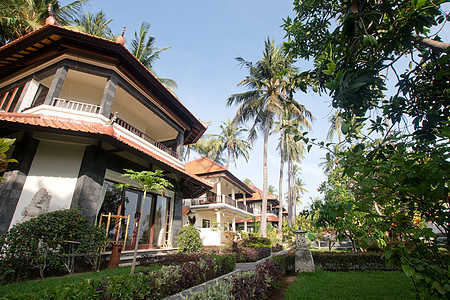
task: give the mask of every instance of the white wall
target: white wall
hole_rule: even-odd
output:
[[[15,224],[23,218],[22,213],[25,207],[29,205],[36,192],[41,188],[45,188],[51,197],[48,211],[70,208],[71,203],[85,148],[85,146],[81,145],[48,141],[40,141],[28,175],[25,181],[24,187],[16,208],[10,227]]]
[[[200,228],[200,236],[203,242],[203,245],[206,246],[219,245],[221,244],[221,240],[220,237],[221,233],[218,229],[218,231],[212,231],[211,228]]]

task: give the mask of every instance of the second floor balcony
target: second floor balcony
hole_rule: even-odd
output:
[[[201,198],[189,199],[183,200],[183,205],[188,206],[207,205],[211,204],[224,203],[242,210],[253,214],[253,208],[250,207],[246,205],[227,196],[223,195],[216,195],[218,196],[199,197]]]
[[[112,123],[113,128],[118,135],[125,137],[140,145],[151,149],[163,157],[176,164],[182,166],[182,162],[179,160],[179,156],[177,152],[157,141],[139,129],[120,118],[110,113],[110,119],[107,118],[100,114],[101,107],[97,105],[59,98],[54,98],[50,104],[51,105],[39,104],[25,110],[22,112],[50,115],[77,120],[82,121],[96,122],[104,125],[108,125]]]

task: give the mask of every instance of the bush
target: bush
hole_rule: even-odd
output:
[[[295,270],[295,251],[290,251],[289,253],[281,255],[273,256],[272,259],[280,270],[281,270],[282,275],[285,275],[290,272],[294,272]]]
[[[173,253],[175,254],[157,255],[148,255],[146,254],[138,258],[140,266],[163,265],[179,265],[183,263],[199,260],[206,255],[199,253]]]
[[[74,254],[81,254],[90,264],[95,260],[91,259],[98,254],[98,249],[103,246],[105,238],[104,232],[100,229],[94,226],[77,210],[71,209],[67,210],[61,210],[42,214],[32,219],[14,226],[6,233],[0,237],[0,242],[1,270],[4,275],[3,279],[7,282],[17,280],[21,277],[29,278],[36,277],[38,273],[42,277],[48,274],[52,274],[69,273],[69,268],[67,261],[67,257],[70,245],[67,241],[75,241],[80,243],[75,248]]]
[[[193,225],[187,225],[180,229],[177,239],[178,243],[178,249],[180,253],[197,253],[202,251],[203,247],[203,246],[199,231],[195,229]]]
[[[231,255],[218,256],[212,255],[207,257],[203,257],[194,262],[187,262],[177,266],[164,266],[160,269],[156,271],[146,271],[130,275],[128,274],[110,276],[106,278],[85,280],[75,284],[63,285],[53,288],[46,289],[34,294],[27,292],[12,295],[14,299],[110,299],[162,299],[170,295],[175,294],[189,288],[227,273],[235,268],[235,257]]]
[[[274,246],[272,246],[271,251],[274,252],[279,252],[283,250],[283,246],[279,244],[278,244]]]
[[[245,247],[256,248],[267,247],[271,247],[271,241],[267,238],[252,236],[245,240],[244,241],[243,246]]]
[[[356,270],[360,271],[371,270],[398,270],[398,266],[388,266],[385,261],[381,254],[377,253],[355,253],[355,254],[343,252],[312,252],[313,257],[314,261],[316,267],[324,270],[333,271],[345,271]]]

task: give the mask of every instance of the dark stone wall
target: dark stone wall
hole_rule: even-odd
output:
[[[106,170],[106,157],[98,156],[97,146],[88,146],[85,150],[78,177],[71,204],[71,208],[79,209],[86,218],[94,224],[99,206],[101,205],[100,200],[104,178]]]
[[[20,163],[10,163],[7,170],[3,176],[6,180],[0,183],[0,235],[8,231],[12,219],[19,199],[23,189],[24,184],[32,163],[35,154],[39,144],[38,140],[30,138],[29,135],[25,134],[21,141],[17,142],[11,157],[14,158]]]
[[[171,242],[174,248],[177,246],[177,239],[178,233],[182,226],[182,205],[183,195],[180,183],[179,183],[175,185],[174,206],[173,210],[172,231],[172,240]]]

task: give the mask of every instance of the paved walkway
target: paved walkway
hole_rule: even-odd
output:
[[[224,280],[224,279],[229,277],[233,275],[248,271],[252,271],[256,270],[257,265],[258,265],[274,256],[282,255],[287,253],[292,248],[288,248],[288,249],[281,251],[277,253],[272,253],[271,256],[267,257],[256,262],[244,263],[237,263],[234,271],[204,283],[183,291],[177,294],[164,298],[164,300],[176,300],[183,299],[190,296],[194,293],[203,290],[204,287],[208,285],[213,285]]]

